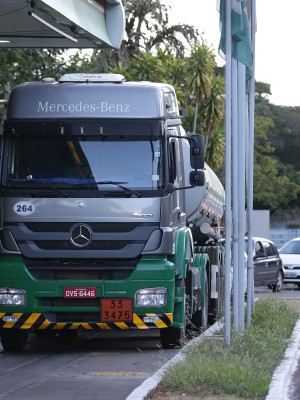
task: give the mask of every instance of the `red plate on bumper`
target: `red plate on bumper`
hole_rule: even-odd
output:
[[[108,298],[101,298],[101,322],[127,322],[132,321],[133,316],[132,313],[132,299]]]
[[[64,298],[96,298],[97,294],[97,292],[96,287],[65,287],[64,290]]]

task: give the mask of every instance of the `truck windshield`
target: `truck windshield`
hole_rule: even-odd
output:
[[[161,189],[163,185],[162,145],[161,140],[156,137],[152,139],[148,137],[130,136],[85,136],[30,135],[6,136],[4,145],[3,164],[1,182],[3,187],[18,187],[23,186],[30,182],[30,187],[42,187],[46,183],[53,184],[57,187],[75,189],[81,185],[87,189],[110,190],[120,190],[116,182],[132,189],[147,190]],[[98,182],[105,182],[105,185],[95,184]]]

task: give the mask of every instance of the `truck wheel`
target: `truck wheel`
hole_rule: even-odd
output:
[[[205,279],[204,296],[205,300],[204,301],[205,304],[201,306],[201,310],[197,310],[192,316],[192,317],[191,321],[193,326],[198,330],[204,331],[207,329],[208,325],[208,292],[207,275],[205,275]]]
[[[187,322],[189,321],[190,303],[189,296],[185,295],[185,309],[184,326],[181,328],[177,328],[173,327],[165,328],[160,329],[160,338],[161,344],[163,349],[171,349],[178,348],[182,347],[183,342],[186,337],[187,329]]]
[[[171,328],[166,328],[160,329],[160,338],[161,344],[163,349],[173,349],[178,347],[180,348],[185,337],[185,328],[179,328],[169,327]]]
[[[217,286],[218,293],[218,297],[216,298],[211,298],[209,303],[208,318],[208,325],[212,325],[219,319],[224,315],[224,280],[221,276],[219,280],[218,278],[218,288]]]
[[[6,328],[1,328],[0,332],[1,336],[1,342],[4,350],[7,351],[17,351],[24,350],[25,347],[27,343],[28,334],[28,330],[14,329],[10,328],[4,329]]]

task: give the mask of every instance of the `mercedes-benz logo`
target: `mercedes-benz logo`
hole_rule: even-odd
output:
[[[70,234],[70,240],[73,245],[77,247],[85,247],[89,245],[91,243],[92,239],[92,230],[88,225],[82,224],[77,224],[71,227],[69,234]]]

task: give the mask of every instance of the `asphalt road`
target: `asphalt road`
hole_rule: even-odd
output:
[[[117,332],[101,331],[97,333],[93,332],[81,332],[77,339],[64,339],[57,336],[50,338],[41,338],[34,335],[30,336],[29,343],[24,352],[1,352],[0,357],[0,399],[45,400],[123,400],[138,386],[164,364],[167,360],[175,355],[178,350],[162,350],[160,346],[159,337],[156,331],[146,331],[141,332],[125,331]]]
[[[283,289],[283,290],[277,293],[273,293],[272,290],[271,290],[266,287],[255,287],[255,297],[264,297],[285,298],[300,298],[300,290],[296,285],[292,284],[284,284]]]

